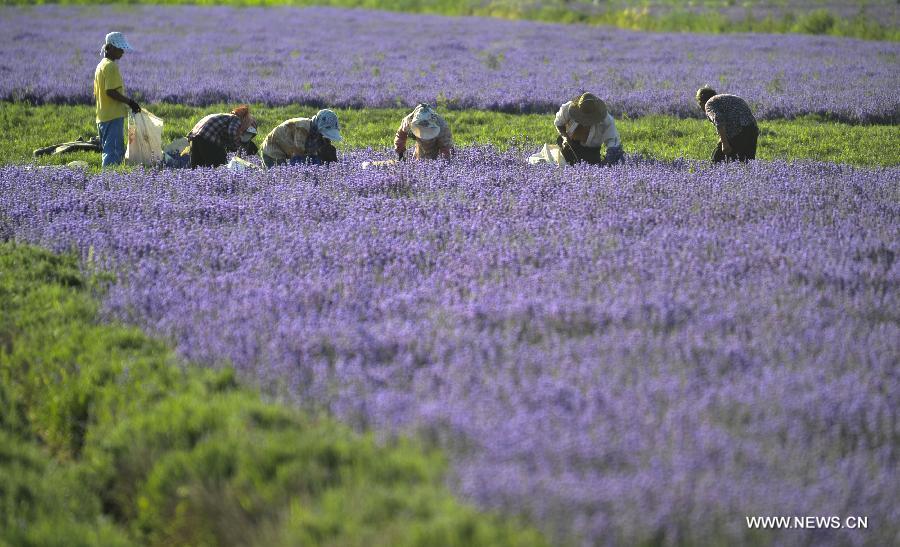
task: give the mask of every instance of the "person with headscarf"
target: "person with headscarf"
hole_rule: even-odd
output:
[[[95,70],[93,90],[96,101],[96,121],[99,133],[103,168],[123,163],[125,154],[124,136],[125,120],[130,110],[136,114],[142,109],[136,101],[126,96],[123,79],[116,62],[123,56],[125,51],[134,51],[121,32],[111,32],[106,35],[105,42],[101,49],[102,59]]]
[[[328,109],[323,109],[311,118],[291,118],[281,123],[268,133],[261,146],[262,162],[269,168],[277,165],[305,163],[320,164],[337,161],[336,150],[332,143],[342,141],[337,114]]]
[[[599,165],[611,165],[625,161],[621,140],[613,118],[608,112],[605,102],[592,93],[585,93],[580,96],[563,104],[556,115],[554,124],[559,134],[557,142],[567,162],[571,164],[582,162]],[[606,157],[602,156],[601,152],[604,145],[606,146]]]
[[[257,122],[250,112],[249,105],[240,105],[229,113],[220,113],[208,115],[199,120],[188,134],[187,138],[190,142],[190,164],[191,168],[200,167],[215,167],[227,164],[227,153],[243,149],[253,156],[257,151],[256,145],[252,142],[257,133]]]
[[[416,144],[413,158],[418,159],[426,159],[449,158],[453,152],[453,142],[450,128],[446,121],[429,105],[423,103],[416,106],[412,112],[403,118],[395,136],[394,145],[398,158],[402,161],[406,159],[407,140],[411,138]]]
[[[719,139],[711,158],[713,162],[732,161],[744,161],[755,159],[759,132],[756,120],[748,104],[740,97],[729,94],[719,94],[709,86],[705,86],[697,90],[696,96],[697,104],[711,123],[715,126]]]

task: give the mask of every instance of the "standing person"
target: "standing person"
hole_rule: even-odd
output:
[[[125,51],[134,51],[121,32],[110,32],[106,36],[101,52],[104,57],[97,66],[95,72],[93,89],[96,100],[96,119],[101,143],[102,159],[103,168],[123,163],[125,154],[124,135],[125,121],[129,108],[136,114],[142,109],[139,104],[125,95],[124,83],[116,61],[122,57]]]
[[[394,143],[396,153],[401,161],[405,159],[407,139],[412,138],[416,143],[414,158],[419,159],[437,159],[438,157],[449,158],[453,152],[453,142],[450,127],[446,122],[430,105],[422,103],[416,106],[414,110],[403,119],[396,133]]]
[[[712,162],[719,162],[727,160],[745,161],[755,159],[759,132],[756,120],[748,104],[740,97],[729,94],[719,94],[707,85],[697,90],[696,97],[698,105],[715,127],[719,137],[719,141],[712,155]]]
[[[332,110],[322,109],[312,118],[294,118],[286,120],[274,128],[266,137],[262,144],[261,151],[262,160],[269,169],[276,165],[306,163],[320,164],[337,161],[336,150],[332,143],[341,141],[339,122],[336,114]]]
[[[191,168],[202,167],[216,167],[227,164],[227,152],[242,148],[251,154],[256,154],[257,150],[256,146],[252,141],[257,133],[257,122],[250,113],[249,105],[240,105],[228,113],[220,113],[207,115],[199,120],[188,134],[186,138],[190,141],[191,157],[190,164]]]
[[[624,155],[620,138],[613,117],[609,114],[605,102],[592,93],[585,93],[578,97],[561,105],[554,122],[559,135],[557,142],[567,162],[573,164],[581,161],[597,165],[613,165],[624,161]],[[601,147],[606,144],[607,151],[605,159],[601,154]]]

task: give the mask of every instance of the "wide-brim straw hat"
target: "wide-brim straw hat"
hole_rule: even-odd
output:
[[[578,97],[572,100],[572,104],[569,111],[571,118],[581,125],[591,125],[598,124],[604,121],[607,115],[607,107],[603,100],[591,93],[585,93]]]

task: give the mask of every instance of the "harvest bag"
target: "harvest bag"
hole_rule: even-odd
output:
[[[153,166],[162,163],[162,138],[163,120],[145,110],[141,110],[138,114],[129,113],[128,143],[125,155],[126,162],[130,165],[140,165]]]
[[[567,165],[567,163],[558,145],[550,144],[545,144],[541,150],[528,158],[528,163],[533,165],[541,163],[547,163],[554,164],[560,167]]]

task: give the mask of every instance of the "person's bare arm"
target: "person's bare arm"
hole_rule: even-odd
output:
[[[125,96],[117,89],[110,89],[105,92],[109,97],[115,100],[129,105],[133,112],[136,113],[140,112],[141,108],[139,104],[135,101]]]

